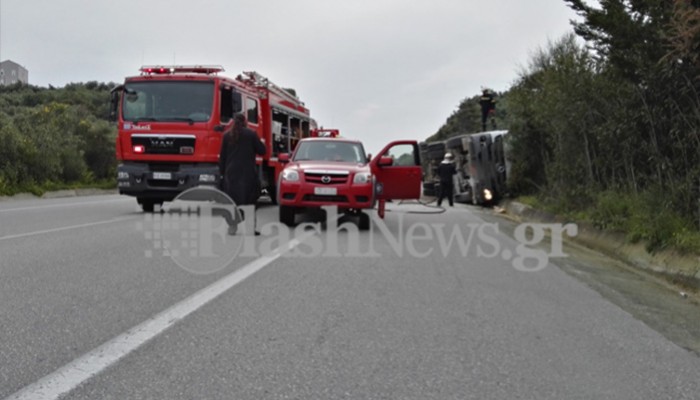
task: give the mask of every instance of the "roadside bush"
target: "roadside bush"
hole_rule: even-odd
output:
[[[639,198],[632,194],[627,193],[623,191],[605,191],[598,194],[596,199],[595,206],[592,211],[590,217],[591,221],[597,228],[618,231],[627,232],[630,228],[630,221],[633,217],[635,210],[640,210]]]
[[[62,151],[60,155],[60,160],[62,168],[61,173],[61,182],[72,183],[85,181],[90,175],[88,173],[88,169],[81,153],[77,148],[67,148]]]
[[[652,252],[664,249],[673,248],[680,251],[691,252],[700,250],[700,233],[695,229],[693,221],[684,218],[681,212],[674,207],[672,202],[660,187],[649,188],[645,193],[636,194],[625,191],[607,191],[599,193],[589,215],[591,222],[597,227],[601,229],[616,231],[625,233],[629,241],[633,243],[643,241],[646,245],[647,251]]]
[[[25,160],[30,152],[30,142],[20,134],[7,117],[0,115],[0,179],[2,183],[0,186],[1,193],[6,193],[23,181],[29,178],[28,169]]]
[[[85,162],[94,179],[98,180],[113,179],[116,175],[116,162],[115,147],[116,133],[112,127],[105,121],[94,121],[89,123],[87,129],[81,132],[83,143],[82,149]]]

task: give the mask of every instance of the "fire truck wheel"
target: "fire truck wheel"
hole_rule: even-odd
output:
[[[283,224],[289,226],[294,226],[295,224],[296,211],[294,207],[290,206],[284,206],[280,205],[279,208],[279,221]]]

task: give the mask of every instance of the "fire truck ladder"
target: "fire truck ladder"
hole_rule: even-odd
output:
[[[245,82],[251,84],[256,87],[264,88],[276,94],[281,97],[285,98],[290,101],[303,105],[305,104],[299,100],[300,99],[286,90],[272,83],[269,79],[254,71],[246,71],[242,73],[246,76]]]

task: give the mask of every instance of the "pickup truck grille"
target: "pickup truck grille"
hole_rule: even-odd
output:
[[[335,175],[323,174],[309,173],[305,173],[305,178],[307,182],[311,182],[319,184],[342,184],[346,183],[348,179],[348,175]]]
[[[196,138],[192,135],[180,135],[170,134],[166,135],[150,134],[133,134],[131,138],[132,147],[139,145],[144,146],[144,153],[149,154],[168,154],[189,155],[194,153]]]

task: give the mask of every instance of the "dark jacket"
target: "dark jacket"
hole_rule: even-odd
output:
[[[228,133],[224,134],[221,147],[219,162],[219,170],[223,176],[222,189],[238,205],[255,204],[259,196],[260,184],[255,159],[256,155],[265,155],[265,147],[255,132],[245,127],[239,137],[237,143],[234,143],[232,135]]]
[[[454,162],[443,162],[437,166],[437,172],[440,179],[441,184],[446,184],[453,185],[453,175],[456,174],[456,168]]]
[[[495,110],[496,104],[496,100],[494,96],[490,93],[486,93],[480,97],[480,101],[479,102],[482,110],[482,114],[487,114],[491,112],[493,110]]]

